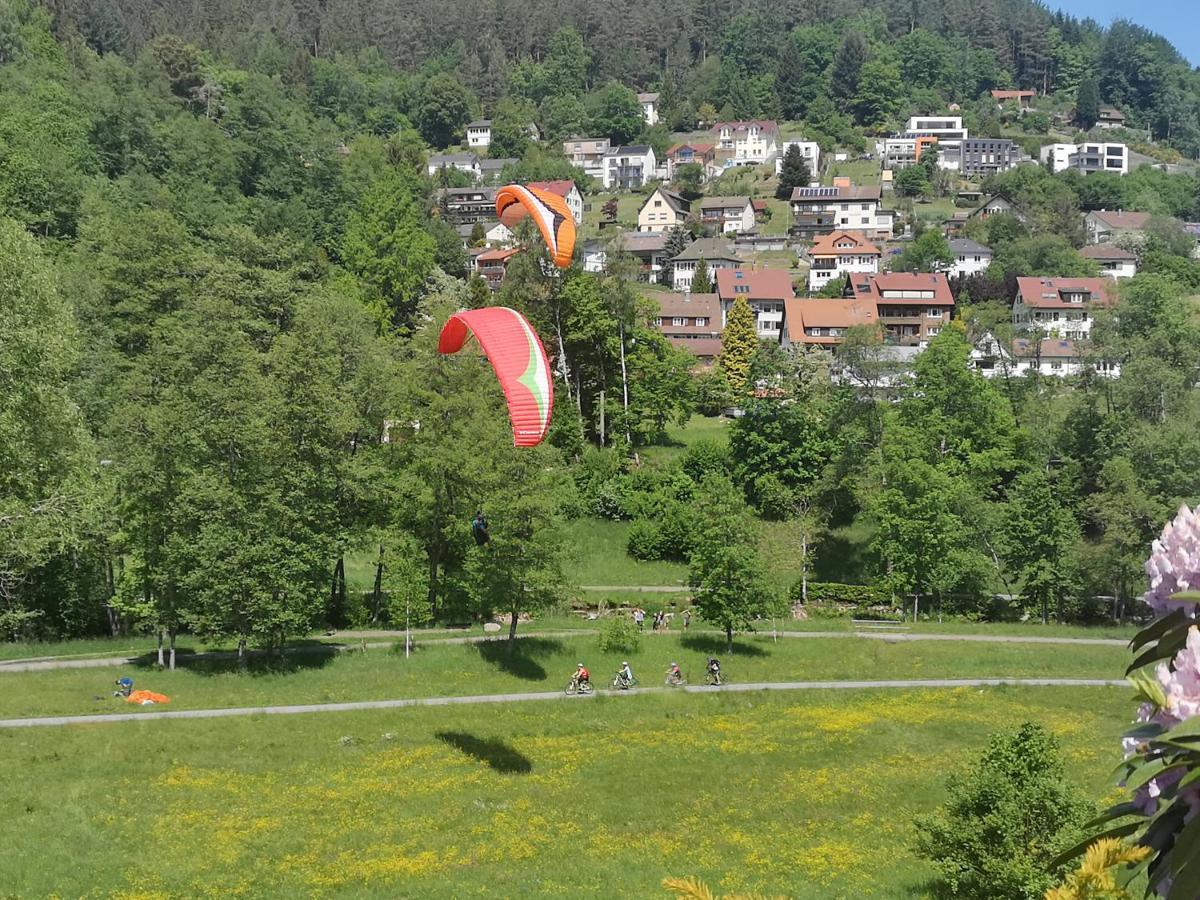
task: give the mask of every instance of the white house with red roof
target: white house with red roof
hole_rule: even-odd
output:
[[[877,274],[882,252],[859,231],[839,230],[828,234],[818,236],[809,251],[810,267],[808,278],[808,288],[810,292],[818,292],[831,281],[851,273]]]
[[[530,182],[527,186],[549,192],[563,198],[571,212],[576,225],[582,224],[584,202],[581,194],[574,182],[568,179],[561,180]]]
[[[844,297],[874,302],[885,338],[890,343],[923,347],[949,323],[953,313],[955,303],[946,274],[939,273],[902,273],[898,272],[875,275],[851,273]]]
[[[1053,278],[1029,276],[1017,278],[1018,290],[1012,313],[1013,324],[1020,330],[1066,340],[1081,340],[1089,337],[1096,309],[1112,306],[1116,300],[1113,280],[1105,278]]]
[[[785,312],[785,301],[795,296],[789,273],[784,269],[717,269],[716,274],[716,284],[722,312],[722,326],[727,319],[729,310],[738,297],[745,299],[756,314],[757,331],[760,338],[782,341]]]
[[[653,323],[671,343],[692,353],[704,364],[711,363],[720,354],[722,326],[721,303],[716,293],[689,293],[681,294],[658,291],[645,294],[658,304],[659,312]]]

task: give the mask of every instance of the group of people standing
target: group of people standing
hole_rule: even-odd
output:
[[[670,615],[663,609],[654,614],[652,627],[654,632],[664,632],[670,629]],[[634,607],[631,611],[632,617],[639,631],[644,631],[644,624],[646,616],[645,610],[639,607]],[[691,612],[688,608],[682,612],[683,631],[687,631],[690,625]]]

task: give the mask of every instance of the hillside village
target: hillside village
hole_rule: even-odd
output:
[[[836,348],[855,325],[877,328],[896,360],[910,359],[956,315],[959,298],[1004,299],[1012,305],[1010,340],[980,334],[971,361],[983,374],[1073,376],[1087,369],[1109,377],[1119,374],[1119,363],[1090,359],[1088,338],[1096,313],[1114,306],[1118,280],[1133,277],[1154,215],[1145,211],[1101,208],[1078,212],[1078,253],[1062,272],[1011,272],[1009,296],[988,298],[977,289],[995,258],[984,242],[995,216],[1029,224],[1029,215],[1001,189],[1005,175],[1030,167],[1052,176],[1111,179],[1142,169],[1174,174],[1194,171],[1186,164],[1167,164],[1133,150],[1121,111],[1102,105],[1090,130],[1071,133],[1067,114],[1056,114],[1057,129],[1037,148],[1028,139],[972,137],[956,104],[944,113],[911,116],[900,131],[867,141],[865,153],[821,144],[771,120],[722,121],[688,134],[674,134],[661,157],[646,144],[614,144],[607,138],[581,135],[562,142],[561,152],[578,174],[572,178],[526,182],[564,197],[583,235],[579,257],[584,271],[603,273],[610,254],[626,254],[636,261],[636,277],[659,310],[654,323],[673,343],[692,352],[701,368],[720,356],[722,331],[733,303],[743,298],[754,311],[757,336],[787,349]],[[478,119],[467,126],[467,150],[430,156],[429,174],[436,179],[451,170],[469,177],[473,184],[438,191],[440,214],[457,228],[469,251],[470,269],[497,291],[517,250],[516,236],[491,216],[495,186],[520,160],[487,158],[491,121]],[[1036,114],[1041,99],[1035,90],[996,90],[986,96],[1015,123]],[[1200,224],[1180,221],[1174,227],[1200,259]],[[647,128],[659,124],[656,93],[637,94]],[[912,268],[905,252],[920,237],[936,251]],[[706,269],[701,291],[694,287],[698,265]]]

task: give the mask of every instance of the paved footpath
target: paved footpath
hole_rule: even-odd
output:
[[[1043,636],[990,635],[876,631],[779,631],[774,634],[780,639],[840,639],[855,638],[888,642],[937,641],[1010,644],[1083,645],[1125,647],[1128,643],[1127,639],[1084,638]],[[155,652],[151,650],[137,655],[81,658],[52,658],[20,659],[0,661],[0,674],[79,668],[118,667],[147,664]],[[332,641],[323,646],[291,648],[282,652],[296,654],[389,647],[397,641],[367,641],[368,637],[403,637],[404,632],[365,632],[339,632],[337,638],[355,638],[363,643],[341,644]],[[414,634],[414,646],[455,645],[507,640],[507,635],[502,633],[451,637],[425,637]],[[177,656],[177,666],[184,667],[195,661],[237,658],[234,652],[218,651]],[[517,638],[557,638],[594,634],[595,630],[576,629],[554,631],[518,633]],[[686,634],[718,635],[724,632],[694,629]],[[773,632],[759,631],[755,635],[762,638],[771,636]],[[657,633],[647,632],[646,637],[658,637]],[[685,634],[677,630],[665,634]],[[251,651],[252,655],[259,655],[261,651]]]
[[[517,693],[279,706],[253,707],[25,718],[0,720],[0,728],[79,725],[166,719],[193,719],[322,713],[405,708],[546,701],[585,701],[590,696],[628,696],[675,691],[700,694],[771,691],[822,690],[936,689],[1005,686],[1040,687],[1127,687],[1126,681],[1095,679],[986,679],[915,679],[909,680],[733,683],[720,686],[698,686],[637,688],[627,691],[600,690],[591,695],[569,696],[562,692]]]

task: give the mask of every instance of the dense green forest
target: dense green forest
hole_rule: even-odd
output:
[[[922,356],[910,388],[891,390],[876,336],[859,335],[842,354],[849,381],[831,381],[828,359],[747,344],[706,376],[649,325],[653,317],[617,253],[605,274],[550,273],[537,251],[517,256],[497,297],[467,272],[459,235],[437,217],[425,157],[495,96],[564,113],[626,129],[629,84],[676,90],[676,109],[740,102],[720,86],[768,84],[752,102],[783,103],[774,69],[730,76],[729,65],[775,66],[774,58],[732,49],[761,47],[763,21],[799,49],[819,31],[827,62],[811,68],[814,94],[781,114],[810,114],[855,46],[886,69],[886,46],[924,39],[988,60],[998,84],[1035,77],[1009,44],[1044,15],[1028,4],[963,4],[961,28],[997,12],[996,46],[985,49],[910,28],[876,6],[836,26],[814,6],[743,14],[719,4],[664,12],[632,36],[647,9],[577,21],[520,4],[475,15],[409,8],[282,7],[279,22],[214,5],[149,9],[93,4],[48,8],[0,0],[0,630],[6,637],[69,635],[151,625],[265,646],[324,622],[472,617],[554,603],[570,594],[566,518],[632,519],[631,552],[690,561],[697,585],[723,569],[738,572],[728,614],[741,623],[771,603],[753,536],[760,518],[785,519],[824,579],[868,583],[883,596],[926,596],[961,614],[1103,616],[1109,607],[1095,595],[1136,598],[1146,543],[1176,504],[1200,496],[1198,267],[1168,228],[1144,247],[1144,270],[1096,329],[1095,359],[1120,362],[1121,378],[983,380],[966,365],[972,340],[1004,322],[1012,274],[1071,274],[1079,210],[1120,191],[1166,218],[1195,214],[1196,179],[1155,172],[1082,184],[1029,166],[998,183],[1030,212],[1028,226],[997,216],[983,235],[1004,260],[998,277],[969,287],[961,318]],[[452,310],[499,301],[527,313],[554,355],[559,379],[550,442],[532,452],[512,448],[499,389],[481,359],[437,356],[436,331]],[[734,398],[747,404],[728,441],[648,463],[637,453],[696,411],[712,413]],[[1181,85],[1191,76],[1164,44],[1132,29],[1105,32],[1061,20],[1088,72],[1118,33],[1132,36]],[[376,592],[365,598],[346,591],[344,557],[365,549],[379,562]],[[516,176],[550,176],[571,170],[553,151],[526,146]],[[926,89],[954,97],[963,67],[950,58]],[[492,545],[475,547],[467,523],[479,507],[492,519]],[[837,92],[833,115],[854,133],[863,108]],[[1023,594],[1016,606],[992,609],[994,592]],[[1133,104],[1127,111],[1148,121],[1159,107]],[[753,384],[775,384],[769,398],[750,399]]]
[[[653,4],[616,0],[606,3],[493,0],[394,2],[382,0],[320,0],[259,4],[236,0],[167,4],[141,0],[49,0],[59,38],[80,40],[97,52],[135,55],[166,35],[217,51],[222,58],[291,86],[311,88],[314,105],[336,116],[361,117],[368,105],[379,115],[380,102],[417,122],[433,94],[440,101],[434,119],[448,115],[461,128],[467,111],[493,113],[500,97],[536,109],[538,123],[551,138],[561,138],[619,102],[603,90],[610,84],[661,92],[667,127],[687,131],[705,104],[732,117],[760,116],[805,121],[822,131],[838,133],[842,115],[876,127],[909,113],[928,113],[948,101],[971,104],[992,87],[1029,88],[1074,99],[1081,85],[1091,82],[1102,101],[1122,108],[1133,128],[1146,129],[1194,158],[1200,153],[1200,77],[1166,40],[1126,21],[1108,28],[1050,11],[1031,0],[676,0]],[[218,69],[206,71],[208,92],[225,88]],[[434,123],[426,121],[422,131],[437,144]],[[466,91],[450,87],[447,74]]]

